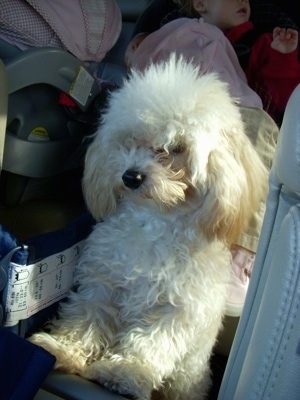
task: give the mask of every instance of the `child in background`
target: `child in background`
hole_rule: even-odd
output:
[[[216,72],[222,80],[228,83],[230,92],[233,97],[237,98],[240,104],[244,106],[262,108],[262,103],[260,98],[249,86],[244,72],[242,69],[236,54],[232,46],[221,30],[211,24],[206,23],[201,19],[180,18],[167,23],[158,30],[148,35],[141,33],[134,37],[127,49],[125,56],[125,61],[128,67],[134,67],[135,69],[142,70],[151,62],[159,62],[168,58],[170,53],[174,52],[179,55],[201,67],[201,72]]]
[[[254,24],[250,21],[250,5],[248,0],[176,0],[174,1],[190,10],[192,9],[202,17],[205,22],[215,25],[221,29],[234,47],[237,53],[240,63],[246,74],[249,85],[253,89],[259,94],[262,99],[264,108],[273,118],[280,126],[287,102],[292,92],[300,82],[300,67],[298,59],[298,31],[294,29],[287,29],[276,27],[272,33],[262,33],[255,28]]]
[[[245,72],[249,86],[259,95],[262,100],[264,110],[269,113],[276,123],[280,126],[287,102],[293,90],[300,82],[300,67],[298,59],[298,30],[275,27],[273,33],[261,33],[261,29],[256,29],[253,23],[249,21],[250,15],[250,5],[248,0],[173,0],[182,7],[181,13],[191,18],[200,18],[205,22],[218,28],[223,32],[235,50],[241,66]],[[175,41],[178,40],[177,52],[182,45],[187,50],[186,43],[184,43],[177,26],[173,25],[173,44],[170,40],[172,32],[169,28],[169,43],[164,42],[165,50],[167,46],[175,46]],[[193,34],[195,27],[195,20],[193,26],[185,26],[182,32],[184,36]],[[140,56],[136,55],[136,62],[140,63]]]

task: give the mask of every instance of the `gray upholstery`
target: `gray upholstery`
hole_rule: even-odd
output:
[[[269,183],[269,192],[266,211],[253,273],[250,284],[244,309],[233,344],[219,394],[218,400],[233,400],[248,399],[263,400],[267,399],[276,400],[295,400],[300,398],[300,84],[295,90],[288,103],[280,133]]]

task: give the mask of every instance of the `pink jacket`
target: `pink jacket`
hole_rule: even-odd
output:
[[[0,38],[18,47],[23,50],[29,47],[40,47],[51,46],[64,48],[83,61],[101,61],[117,40],[120,34],[122,21],[120,9],[116,0],[19,0],[1,0],[0,15]]]
[[[134,52],[131,61],[131,67],[142,71],[151,61],[155,63],[167,59],[172,52],[181,55],[185,58],[200,66],[203,73],[210,72],[216,72],[222,80],[228,83],[230,92],[239,102],[242,106],[262,108],[262,103],[259,96],[248,86],[246,77],[240,65],[233,47],[220,29],[210,24],[205,23],[202,19],[196,19],[180,18],[168,23],[146,37]]]

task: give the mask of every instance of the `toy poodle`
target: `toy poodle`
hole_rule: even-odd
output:
[[[87,241],[75,273],[74,288],[69,294],[68,301],[61,304],[58,317],[50,322],[43,332],[35,333],[29,340],[45,348],[57,358],[56,368],[71,373],[78,374],[128,398],[150,399],[153,391],[160,391],[162,398],[173,400],[198,400],[206,396],[211,382],[209,360],[221,326],[230,275],[230,246],[246,226],[248,220],[266,194],[267,172],[245,132],[236,99],[231,98],[226,83],[220,81],[215,74],[201,75],[199,68],[172,55],[168,61],[149,66],[144,72],[132,71],[121,88],[111,93],[108,106],[102,116],[99,128],[92,140],[86,155],[83,188],[87,206],[97,222]]]

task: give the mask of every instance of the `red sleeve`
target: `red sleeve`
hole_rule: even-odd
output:
[[[247,68],[245,72],[250,86],[261,96],[265,110],[271,114],[276,119],[276,115],[283,113],[288,100],[293,90],[300,82],[300,65],[298,59],[298,50],[288,54],[283,54],[271,48],[272,34],[264,34],[257,39],[252,48]]]

